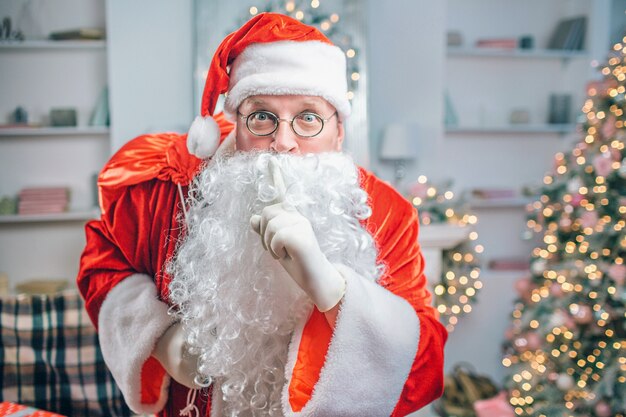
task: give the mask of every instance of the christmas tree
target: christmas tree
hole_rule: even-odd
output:
[[[624,113],[626,86],[626,45],[616,44],[605,67],[601,68],[603,79],[590,84],[587,98],[582,110],[581,139],[570,152],[556,154],[553,171],[544,177],[540,199],[532,204],[527,225],[541,237],[541,243],[532,251],[530,275],[515,284],[520,296],[513,313],[512,326],[507,332],[503,365],[508,368],[506,384],[510,394],[510,402],[517,415],[539,417],[584,416],[611,417],[624,416],[626,408],[626,332],[624,283],[626,276],[624,261],[626,250],[626,163],[624,145],[626,130]]]

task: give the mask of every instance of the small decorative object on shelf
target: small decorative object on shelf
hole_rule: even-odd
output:
[[[446,127],[457,126],[458,124],[458,117],[454,108],[450,95],[447,90],[445,93],[445,118],[444,122]]]
[[[11,117],[11,122],[18,125],[27,125],[28,123],[28,114],[26,110],[21,106],[19,106],[12,112]]]
[[[480,39],[476,41],[476,47],[481,48],[486,48],[509,49],[516,49],[518,45],[518,40],[515,38],[489,38],[487,39]]]
[[[584,45],[586,26],[586,17],[582,16],[577,17],[560,21],[554,31],[548,45],[548,49],[565,50],[582,50]]]
[[[529,35],[526,35],[519,38],[519,48],[525,50],[529,50],[534,48],[534,40],[533,36]]]
[[[20,191],[18,198],[18,214],[23,215],[34,215],[60,213],[67,211],[69,203],[69,188],[65,187],[40,187],[36,188],[25,188]]]
[[[49,39],[54,40],[103,40],[105,37],[105,33],[104,29],[100,28],[79,28],[70,30],[58,31],[50,33]]]
[[[62,291],[69,287],[69,282],[65,279],[55,279],[45,278],[43,279],[34,279],[24,282],[15,285],[15,291],[17,294],[40,295],[52,295]]]
[[[447,34],[447,46],[452,47],[458,47],[462,46],[463,42],[463,38],[461,32],[457,31],[448,31]]]
[[[493,199],[514,198],[519,197],[519,192],[514,189],[504,188],[475,188],[471,190],[472,198],[487,199]]]
[[[510,114],[509,120],[511,124],[519,125],[520,124],[529,124],[530,120],[530,113],[528,109],[513,109]]]
[[[488,264],[489,269],[496,271],[529,271],[530,263],[529,259],[524,258],[500,258],[490,260]]]
[[[0,41],[23,41],[24,37],[23,33],[19,30],[13,30],[12,26],[12,22],[10,17],[4,17],[0,26]]]
[[[0,215],[7,215],[16,214],[17,212],[17,198],[14,197],[4,196],[0,199]]]
[[[108,89],[106,86],[101,93],[99,97],[91,117],[90,120],[90,126],[110,126],[109,106],[108,93]]]
[[[550,94],[549,103],[549,110],[548,123],[553,124],[565,124],[570,123],[571,119],[570,120],[571,98],[572,100],[571,94],[552,93],[554,94]]]
[[[57,109],[51,109],[49,117],[51,126],[62,127],[77,126],[77,114],[76,109],[70,108],[59,108]]]

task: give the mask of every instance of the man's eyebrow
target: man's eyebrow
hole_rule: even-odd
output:
[[[252,105],[264,105],[266,104],[264,100],[256,98],[251,98],[246,102]]]
[[[302,101],[302,105],[307,106],[314,106],[316,107],[323,104],[324,103],[320,100],[311,99],[307,99]]]

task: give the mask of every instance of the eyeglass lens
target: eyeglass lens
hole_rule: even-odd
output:
[[[254,134],[262,136],[266,136],[272,134],[277,128],[279,120],[274,114],[264,111],[258,111],[250,114],[247,118],[246,124],[249,130]],[[291,127],[295,133],[301,136],[308,137],[314,136],[320,133],[323,128],[324,123],[321,117],[316,114],[308,112],[303,112],[296,116],[291,123]]]

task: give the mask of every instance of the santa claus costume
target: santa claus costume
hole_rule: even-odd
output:
[[[195,121],[187,136],[170,133],[139,136],[120,148],[98,176],[102,216],[86,225],[87,244],[82,257],[77,281],[91,319],[98,328],[104,358],[131,409],[138,413],[156,413],[160,416],[178,416],[181,410],[189,410],[190,390],[169,377],[159,362],[151,355],[158,339],[177,319],[171,310],[169,286],[173,279],[165,269],[186,237],[184,214],[189,185],[233,127],[225,118],[232,120],[242,99],[259,94],[321,96],[336,108],[341,121],[349,115],[350,108],[346,98],[345,57],[321,32],[286,16],[267,13],[256,16],[222,42],[213,59],[203,97],[202,116]],[[341,270],[347,284],[334,329],[315,307],[298,322],[290,336],[281,398],[283,416],[404,416],[440,397],[443,387],[443,348],[447,335],[432,306],[424,272],[424,261],[418,241],[419,227],[416,210],[390,186],[360,167],[357,182],[366,195],[371,215],[359,223],[372,237],[377,263],[385,268],[374,283],[347,267]],[[192,399],[203,415],[219,416],[220,393],[210,387]],[[225,114],[212,117],[218,96],[226,91]]]

